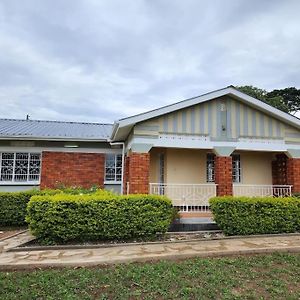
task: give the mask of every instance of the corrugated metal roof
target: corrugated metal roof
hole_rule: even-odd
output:
[[[0,119],[0,138],[15,138],[52,140],[54,139],[63,140],[90,140],[94,141],[101,140],[108,140],[111,134],[113,125],[109,124],[70,122],[55,121],[33,120],[7,119]]]

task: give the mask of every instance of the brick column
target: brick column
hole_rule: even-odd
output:
[[[292,188],[292,192],[295,193],[300,193],[300,158],[288,158],[287,161],[287,182],[288,184],[293,186]]]
[[[149,192],[149,184],[150,162],[150,153],[140,153],[132,152],[127,160],[128,165],[128,169],[127,182],[129,182],[129,193],[134,194],[148,194]]]
[[[232,173],[232,157],[230,156],[215,156],[215,182],[217,185],[217,196],[230,196],[233,194]]]

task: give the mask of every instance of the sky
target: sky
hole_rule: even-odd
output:
[[[31,119],[77,121],[107,123],[126,117],[231,85],[252,85],[269,90],[294,86],[300,89],[300,0],[209,0],[76,0],[0,0],[0,118],[25,118],[28,113]]]

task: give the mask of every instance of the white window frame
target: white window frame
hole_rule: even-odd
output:
[[[41,176],[42,152],[32,151],[33,152],[22,151],[1,151],[0,154],[0,185],[38,185],[40,184]],[[19,174],[15,174],[16,160],[17,153],[29,154],[28,155],[27,172],[25,175],[27,176],[27,180],[22,181],[18,180],[15,180],[15,176]],[[3,158],[2,154],[14,154],[13,161],[12,180],[1,180],[2,172],[2,162]],[[31,175],[29,172],[29,167],[31,155],[36,155],[37,153],[40,157],[39,156],[40,162],[39,173],[35,175],[39,176],[38,177],[38,180],[29,180],[29,176]]]
[[[241,183],[242,181],[242,171],[241,162],[241,158],[240,154],[232,154],[232,182],[235,183]],[[234,175],[234,168],[237,172],[238,173]],[[239,164],[236,166],[237,162]]]
[[[107,153],[105,157],[104,175],[104,184],[110,185],[114,184],[118,184],[118,185],[122,183],[122,174],[120,180],[117,180],[117,170],[118,168],[121,169],[121,173],[123,171],[122,166],[123,161],[122,158],[122,154],[116,153],[118,154],[111,153]],[[114,156],[114,180],[107,180],[106,177],[106,171],[107,167],[106,162],[107,164],[107,157],[109,156]],[[118,156],[121,157],[121,167],[117,167],[117,160]]]
[[[214,183],[215,181],[215,162],[214,162],[215,158],[215,154],[213,153],[207,153],[206,158],[206,182],[209,183]],[[211,167],[212,175],[212,180],[209,180],[209,167]],[[209,161],[214,163],[212,165],[213,166],[209,165]]]
[[[233,154],[231,155],[232,159],[232,182],[235,183],[241,183],[242,181],[242,173],[241,158],[240,154]],[[212,168],[213,176],[212,174],[213,179],[211,180],[209,180],[209,158],[212,162],[212,158],[215,158],[215,155],[212,153],[207,153],[206,160],[206,182],[210,183],[211,182],[215,182],[215,165],[214,162]],[[237,171],[237,178],[234,174],[234,169],[238,170]],[[238,165],[236,166],[235,167],[236,161],[238,161]]]

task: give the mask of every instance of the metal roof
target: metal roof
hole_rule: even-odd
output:
[[[40,140],[53,140],[96,141],[107,141],[111,135],[113,126],[112,124],[107,124],[76,122],[51,121],[37,120],[6,119],[0,119],[0,139],[11,139],[16,138]]]

